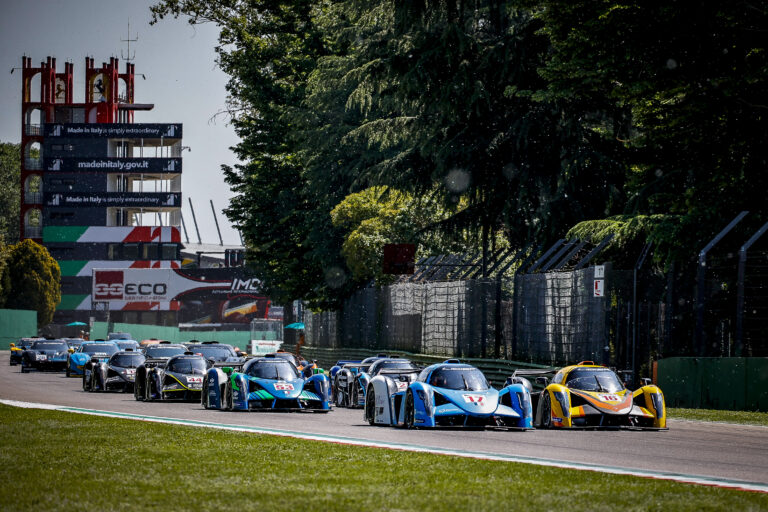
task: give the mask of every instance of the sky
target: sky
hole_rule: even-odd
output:
[[[219,32],[217,27],[210,24],[190,26],[184,18],[163,20],[151,27],[149,7],[157,2],[145,0],[0,0],[0,138],[0,142],[19,143],[21,138],[21,73],[11,69],[21,67],[23,55],[29,56],[35,68],[49,56],[57,59],[57,72],[63,72],[66,61],[74,63],[74,102],[84,102],[85,57],[93,57],[97,68],[112,57],[119,58],[119,72],[125,71],[125,58],[132,57],[137,76],[135,98],[136,103],[154,103],[154,109],[148,112],[136,112],[134,121],[138,123],[183,123],[183,144],[190,147],[190,151],[184,151],[182,179],[183,214],[191,243],[197,241],[189,205],[192,200],[203,243],[220,243],[209,201],[213,200],[225,244],[240,244],[239,235],[222,212],[233,195],[224,181],[220,166],[238,163],[230,148],[239,141],[225,115],[216,115],[225,109],[227,76],[216,65],[215,47]],[[127,39],[138,39],[131,42],[129,56]]]

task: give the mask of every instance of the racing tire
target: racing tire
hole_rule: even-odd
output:
[[[69,364],[67,364],[65,369],[65,373],[67,378],[71,377],[71,370]]]
[[[226,395],[226,405],[225,410],[229,411],[233,411],[234,409],[233,398],[233,393],[232,388],[230,383],[229,382],[226,386],[225,397]]]
[[[27,373],[27,369],[25,364],[22,361],[21,366],[21,373]]]
[[[97,389],[97,377],[95,372],[91,372],[91,381],[89,387],[89,391],[94,393]]]
[[[210,406],[208,390],[207,377],[204,381],[202,390],[201,395],[201,405],[202,405],[204,409],[210,409]]]
[[[338,384],[335,385],[334,398],[337,407],[347,407],[347,403],[345,395]]]
[[[145,396],[145,401],[153,401],[154,399],[152,391],[152,379],[148,379],[146,383],[145,384],[145,390],[144,388]]]
[[[364,416],[367,421],[371,426],[375,425],[375,393],[372,386],[368,390],[365,403]]]
[[[410,429],[414,428],[415,421],[414,419],[415,415],[414,410],[414,400],[412,392],[409,389],[406,396],[404,420],[404,427]]]
[[[85,368],[83,371],[82,383],[82,387],[83,391],[89,391],[89,386],[86,381],[86,377]]]
[[[551,414],[551,399],[549,394],[545,389],[544,396],[540,399],[542,400],[541,411],[541,417],[540,428],[547,429],[552,427]]]

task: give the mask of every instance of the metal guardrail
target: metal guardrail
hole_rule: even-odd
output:
[[[451,358],[447,356],[438,356],[422,354],[415,354],[399,351],[377,351],[366,349],[340,349],[303,346],[301,355],[307,359],[316,360],[321,368],[330,369],[338,360],[361,360],[381,353],[385,353],[390,356],[396,356],[410,360],[417,364],[425,366],[442,362]],[[516,361],[492,359],[458,358],[463,363],[470,364],[480,369],[493,386],[500,387],[516,369],[552,369],[548,366]]]

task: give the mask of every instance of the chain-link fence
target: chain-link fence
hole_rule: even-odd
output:
[[[498,358],[553,365],[589,360],[597,362],[626,365],[632,362],[628,350],[636,352],[639,343],[660,347],[659,336],[665,332],[666,310],[651,314],[653,321],[640,322],[640,334],[626,327],[629,322],[646,314],[646,309],[632,307],[632,271],[614,271],[606,264],[603,275],[596,279],[594,267],[573,271],[520,275],[508,280],[484,279],[436,282],[400,283],[378,289],[368,288],[359,291],[345,302],[343,309],[337,312],[306,315],[308,346],[339,348],[362,348],[381,351],[392,350],[449,357],[476,358]],[[642,358],[651,351],[643,350]]]

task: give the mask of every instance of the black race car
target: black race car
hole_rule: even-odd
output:
[[[45,339],[43,338],[33,337],[35,338],[21,338],[15,343],[10,343],[10,359],[9,363],[13,366],[21,363],[22,359],[22,353],[31,345],[33,341]]]
[[[21,363],[21,372],[25,373],[31,369],[61,371],[65,369],[67,361],[69,347],[65,341],[58,339],[49,340],[45,339],[40,339],[31,342],[27,349],[22,352]]]
[[[375,361],[387,358],[387,354],[379,354],[376,356],[369,357],[358,363],[351,363],[343,364],[339,370],[335,373],[332,387],[333,399],[337,407],[345,407],[350,408],[363,407],[365,400],[365,393],[370,377],[367,373]]]
[[[143,353],[131,350],[114,353],[107,362],[100,362],[94,366],[91,372],[91,380],[88,391],[107,391],[118,390],[124,392],[133,392],[135,376],[137,367],[144,363],[145,357]]]
[[[239,355],[231,345],[227,344],[223,344],[216,341],[208,341],[199,343],[186,343],[187,350],[193,353],[203,356],[208,362],[209,368],[215,363],[243,363],[246,359]]]
[[[165,341],[155,344],[148,345],[141,350],[145,357],[145,361],[136,368],[134,384],[134,398],[140,401],[145,399],[146,393],[145,387],[148,380],[147,374],[154,368],[163,364],[172,357],[180,355],[184,355],[187,350],[185,345],[172,343]]]
[[[144,380],[140,385],[137,376],[135,398],[147,401],[176,399],[194,401],[200,401],[202,388],[208,363],[202,356],[187,351],[184,355],[175,356],[163,361],[153,360],[145,360],[145,367]],[[139,388],[144,393],[143,397],[139,398],[138,393]]]

